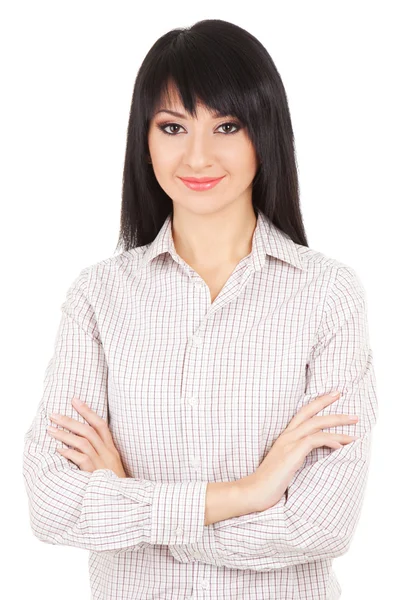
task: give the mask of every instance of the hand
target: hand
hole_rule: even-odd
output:
[[[330,395],[320,396],[303,406],[293,418],[285,430],[276,440],[265,458],[255,472],[256,473],[242,479],[243,485],[251,496],[253,503],[253,511],[263,511],[275,505],[282,497],[296,472],[301,466],[305,458],[311,450],[318,447],[326,446],[337,449],[353,441],[358,438],[344,434],[324,433],[322,429],[345,424],[355,424],[356,421],[350,419],[350,415],[338,414],[323,416],[313,416],[326,406],[340,398],[340,393],[335,398]]]
[[[117,476],[122,478],[126,477],[120,456],[115,446],[109,429],[105,420],[83,403],[76,398],[72,398],[72,403],[74,407],[84,418],[90,424],[84,424],[70,417],[54,414],[50,415],[51,420],[64,428],[76,433],[77,435],[54,428],[53,432],[47,428],[48,434],[77,449],[57,447],[56,450],[65,457],[73,462],[82,470],[92,472],[98,469],[112,469]]]

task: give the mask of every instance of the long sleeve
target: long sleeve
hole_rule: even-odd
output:
[[[305,404],[316,397],[334,390],[340,391],[342,396],[317,414],[322,415],[335,414],[356,414],[360,420],[354,425],[337,426],[323,431],[356,435],[358,439],[336,450],[326,447],[314,448],[306,457],[302,466],[294,475],[285,493],[277,504],[267,510],[217,522],[205,528],[202,540],[183,546],[170,546],[175,557],[182,562],[190,562],[194,558],[202,562],[235,569],[248,569],[266,571],[339,556],[348,550],[359,518],[367,480],[373,426],[376,422],[378,413],[375,377],[369,340],[365,291],[352,267],[340,266],[326,296],[320,324],[307,366],[306,389],[293,415]]]
[[[84,268],[70,287],[62,307],[62,313],[54,347],[54,352],[45,372],[44,391],[35,416],[24,438],[23,469],[24,484],[28,495],[31,528],[36,537],[46,543],[74,546],[98,552],[115,552],[139,549],[149,544],[190,543],[202,538],[203,533],[207,481],[162,482],[131,478],[120,478],[111,470],[102,468],[88,473],[55,451],[56,447],[65,444],[49,435],[46,429],[51,423],[50,414],[54,412],[69,416],[84,423],[83,417],[72,407],[71,400],[75,394],[103,418],[108,418],[107,378],[108,368],[90,295],[91,267]]]

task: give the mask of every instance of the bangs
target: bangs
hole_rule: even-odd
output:
[[[187,31],[176,38],[175,43],[163,51],[153,47],[158,59],[149,76],[144,78],[142,90],[144,95],[142,107],[148,121],[153,117],[156,111],[168,106],[174,105],[175,91],[185,110],[193,117],[197,118],[196,106],[200,104],[207,108],[215,118],[231,115],[238,118],[246,128],[259,119],[260,111],[260,102],[257,91],[259,87],[259,72],[254,68],[249,63],[228,39],[223,44],[206,35],[192,34]]]

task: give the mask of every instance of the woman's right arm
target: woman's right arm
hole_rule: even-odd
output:
[[[78,397],[103,418],[107,419],[108,404],[107,389],[108,368],[93,308],[89,299],[92,268],[88,267],[81,271],[70,287],[61,308],[62,314],[51,359],[45,372],[44,391],[35,416],[24,437],[23,474],[25,486],[28,496],[31,528],[35,536],[45,543],[74,546],[98,552],[120,552],[139,549],[152,544],[188,544],[199,540],[203,537],[206,500],[207,481],[161,482],[131,478],[119,478],[111,469],[98,469],[91,473],[83,470],[56,451],[61,442],[48,434],[47,427],[52,424],[50,414],[57,413],[85,422],[82,416],[74,410],[71,401],[74,396]]]

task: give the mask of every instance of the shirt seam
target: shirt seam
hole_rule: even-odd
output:
[[[331,270],[331,275],[335,269],[335,275],[332,279],[331,284],[327,286],[327,290],[324,298],[322,302],[322,306],[321,317],[318,324],[314,338],[314,342],[311,349],[311,355],[321,342],[317,342],[322,323],[323,323],[325,313],[327,312],[326,307],[327,307],[327,303],[331,295],[331,293],[336,282],[338,273],[340,267],[333,266]]]
[[[81,274],[85,275],[83,281],[84,286],[84,290],[83,292],[85,297],[94,313],[93,305],[89,293],[89,276],[91,272],[91,267],[86,267]],[[84,328],[81,323],[67,312],[63,310],[64,315],[68,318],[72,320],[85,334],[98,345],[102,346],[102,341],[97,339]],[[96,323],[97,326],[97,320]]]

